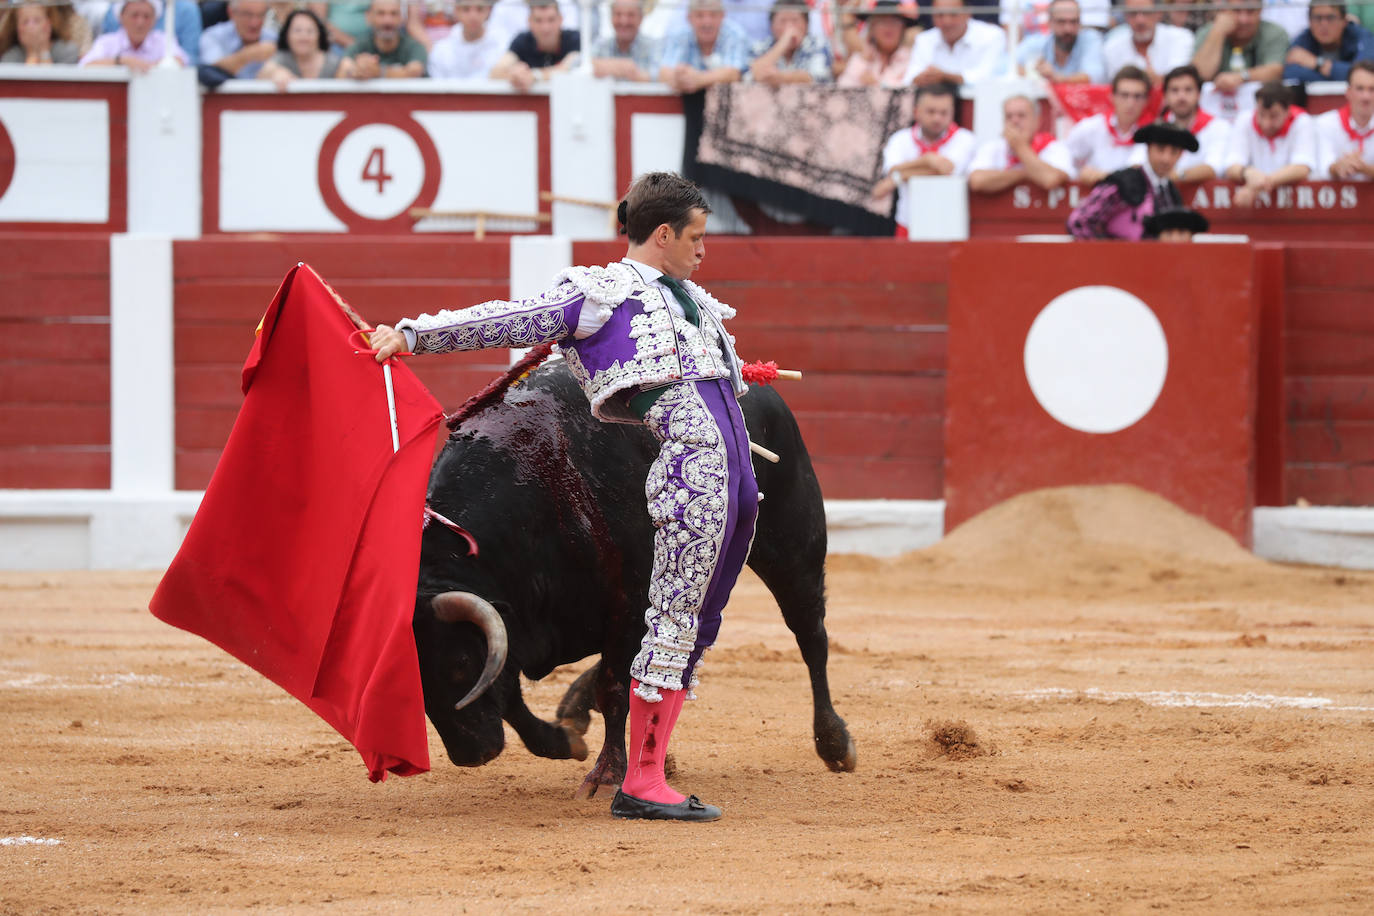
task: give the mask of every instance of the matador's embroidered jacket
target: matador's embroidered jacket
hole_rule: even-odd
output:
[[[698,329],[669,306],[666,291],[645,281],[631,265],[616,262],[606,267],[572,267],[557,275],[553,288],[537,297],[512,301],[495,300],[456,311],[446,310],[396,322],[396,328],[414,334],[414,353],[435,353],[503,347],[528,347],[546,341],[554,341],[589,399],[594,417],[609,422],[641,423],[625,402],[629,395],[682,381],[729,379],[737,397],[747,391],[732,338],[722,324],[736,313],[689,280],[681,283],[700,308],[701,325]]]

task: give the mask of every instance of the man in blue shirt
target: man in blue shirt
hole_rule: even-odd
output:
[[[660,80],[680,93],[694,93],[714,84],[738,81],[751,62],[750,43],[743,31],[727,20],[721,0],[691,0],[688,9],[688,29],[670,34],[665,38],[660,66]]]
[[[228,6],[229,20],[204,29],[200,38],[200,78],[202,83],[212,88],[231,78],[247,79],[256,77],[265,62],[277,52],[277,32],[264,28],[267,11],[267,0],[230,0]]]
[[[1308,11],[1309,27],[1296,37],[1286,55],[1283,80],[1304,82],[1323,81],[1344,81],[1348,79],[1352,63],[1358,60],[1374,59],[1374,34],[1356,22],[1347,21],[1345,4],[1325,2],[1312,4]]]
[[[1021,73],[1036,72],[1051,83],[1080,83],[1103,84],[1107,82],[1102,35],[1094,29],[1081,31],[1080,8],[1076,0],[1055,0],[1048,8],[1050,31],[1045,34],[1032,34],[1023,39],[1017,50],[1017,62]]]
[[[190,64],[195,65],[199,63],[198,49],[200,36],[202,32],[202,19],[199,5],[193,0],[175,0],[175,35],[177,42],[189,60]],[[102,33],[110,33],[118,31],[121,26],[117,17],[118,3],[112,3],[102,22]],[[167,4],[164,4],[163,10],[155,25],[155,29],[166,30]]]

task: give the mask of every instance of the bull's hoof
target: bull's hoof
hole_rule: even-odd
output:
[[[578,716],[560,718],[557,724],[571,735],[585,735],[589,729],[590,723],[590,715],[577,717]]]
[[[847,742],[845,753],[837,759],[823,758],[828,769],[833,772],[853,772],[857,764],[857,754],[855,745],[851,737]]]
[[[560,723],[563,731],[567,737],[569,748],[569,757],[579,761],[587,759],[589,755],[587,744],[580,734],[565,724]]]
[[[574,798],[582,800],[593,798],[602,787],[618,787],[625,779],[626,763],[623,751],[610,748],[604,748],[593,768],[588,773],[574,794]]]

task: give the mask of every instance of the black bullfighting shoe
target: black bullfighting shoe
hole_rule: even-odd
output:
[[[705,822],[717,820],[722,817],[722,810],[718,807],[702,803],[696,796],[689,796],[682,802],[675,804],[658,803],[628,795],[618,789],[611,806],[611,812],[614,817],[624,819],[672,820]]]

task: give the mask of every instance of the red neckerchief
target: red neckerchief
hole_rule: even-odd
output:
[[[1134,144],[1134,127],[1123,136],[1117,129],[1114,123],[1116,120],[1115,114],[1105,119],[1106,125],[1115,146],[1130,146]]]
[[[932,143],[926,142],[918,125],[912,125],[912,135],[918,150],[921,154],[930,153],[938,153],[942,146],[948,142],[959,131],[959,126],[951,123],[944,133]]]
[[[1363,154],[1365,140],[1374,134],[1374,118],[1372,118],[1369,128],[1361,132],[1356,130],[1351,120],[1351,110],[1348,104],[1339,109],[1339,120],[1343,128],[1349,137],[1358,144],[1359,153]]]
[[[1288,110],[1287,118],[1278,132],[1272,137],[1265,136],[1258,123],[1257,112],[1252,116],[1252,123],[1256,134],[1267,141],[1272,151],[1276,149],[1276,140],[1286,136],[1295,120],[1298,111],[1291,105]]]
[[[1034,152],[1038,154],[1044,150],[1055,139],[1053,135],[1047,132],[1042,132],[1034,135],[1031,141],[1031,146]],[[1013,167],[1020,164],[1019,158],[1013,153],[1009,153],[1009,167]]]
[[[1199,108],[1196,110],[1192,125],[1188,130],[1196,136],[1203,129],[1213,120],[1213,116]],[[1177,120],[1172,111],[1168,111],[1164,119],[1170,123],[1176,123]]]

